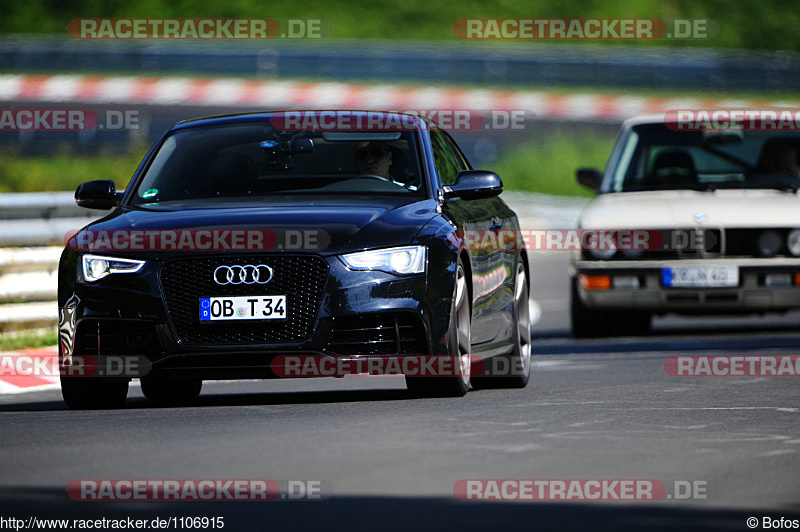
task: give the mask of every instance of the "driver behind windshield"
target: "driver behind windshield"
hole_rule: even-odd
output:
[[[392,154],[390,148],[385,142],[371,141],[357,142],[354,149],[355,162],[357,170],[360,174],[373,174],[394,181],[389,172],[389,168],[392,163]]]
[[[757,171],[760,173],[789,174],[797,175],[800,174],[800,166],[798,163],[797,152],[787,141],[768,141],[762,149],[759,159]]]

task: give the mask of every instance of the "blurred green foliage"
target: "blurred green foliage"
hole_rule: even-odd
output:
[[[565,132],[557,132],[542,140],[528,143],[508,149],[495,161],[480,166],[499,173],[506,189],[567,196],[591,196],[592,192],[576,184],[574,176],[577,167],[592,167],[603,168],[608,157],[615,139],[614,134],[604,137],[591,134],[577,134]],[[0,154],[0,192],[72,191],[82,182],[97,179],[113,179],[119,191],[125,188],[146,151],[145,147],[122,154],[71,154],[66,150],[52,156],[22,156],[10,150]]]
[[[576,168],[585,167],[603,169],[610,154],[615,140],[615,135],[603,136],[562,132],[557,132],[543,140],[527,143],[504,152],[498,160],[485,166],[500,175],[506,189],[562,196],[581,196],[592,197],[595,193],[576,183],[575,174]]]
[[[13,150],[0,151],[0,193],[11,192],[72,191],[82,182],[99,179],[113,179],[118,190],[124,189],[144,156],[147,148],[141,148],[122,154],[103,153],[97,154],[78,154],[65,150],[46,156],[23,156]]]
[[[603,41],[617,44],[715,47],[772,50],[800,50],[800,11],[794,1],[766,0],[755,2],[719,0],[540,0],[534,3],[517,0],[462,0],[457,4],[424,0],[404,0],[400,2],[379,2],[363,0],[331,0],[324,2],[265,2],[261,0],[230,0],[226,2],[205,3],[194,0],[130,0],[126,2],[108,2],[104,0],[31,0],[24,2],[6,2],[0,20],[0,33],[66,33],[66,25],[72,18],[184,18],[203,17],[238,18],[301,18],[324,19],[334,25],[333,38],[355,39],[457,40],[452,30],[453,23],[460,18],[614,18],[711,19],[719,25],[720,33],[709,40]]]

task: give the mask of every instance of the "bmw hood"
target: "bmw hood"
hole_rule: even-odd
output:
[[[312,251],[327,255],[366,249],[410,244],[424,225],[437,214],[434,200],[410,201],[404,198],[367,198],[319,199],[296,199],[281,203],[252,202],[203,203],[159,206],[132,209],[123,207],[107,217],[91,224],[70,239],[70,247],[84,245],[78,249],[105,250],[134,254],[138,250],[171,254],[177,251],[196,252],[270,250]]]
[[[787,227],[800,227],[800,197],[795,193],[776,190],[754,189],[699,191],[686,190],[630,192],[601,194],[582,210],[579,222],[581,229],[666,229],[702,226],[736,228]]]

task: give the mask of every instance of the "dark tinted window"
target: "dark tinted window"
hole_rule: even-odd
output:
[[[241,124],[177,130],[165,140],[136,190],[132,201],[135,205],[220,197],[231,198],[312,194],[323,195],[334,194],[425,196],[424,185],[421,175],[415,131],[398,132],[393,138],[367,133],[357,133],[354,137],[343,140],[315,132],[284,134],[273,130],[269,124],[245,123]]]
[[[443,131],[437,130],[431,131],[431,142],[436,166],[443,184],[452,184],[455,180],[458,173],[462,170],[467,169],[466,163],[462,157],[452,148],[451,141]]]

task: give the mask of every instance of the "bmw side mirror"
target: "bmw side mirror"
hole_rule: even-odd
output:
[[[599,170],[591,168],[581,168],[576,171],[576,178],[578,183],[583,186],[591,189],[595,191],[599,190],[602,179],[602,174]]]
[[[457,175],[455,183],[444,187],[444,195],[445,199],[459,198],[465,200],[470,200],[495,197],[503,192],[503,186],[501,178],[495,173],[487,171],[477,170],[466,170],[461,172]]]
[[[110,180],[96,180],[84,183],[78,186],[75,193],[75,200],[77,205],[86,208],[106,210],[110,209],[119,205],[122,194],[116,192],[114,181]]]

